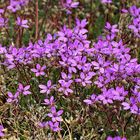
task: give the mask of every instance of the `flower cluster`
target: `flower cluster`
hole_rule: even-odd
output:
[[[61,130],[60,126],[60,122],[62,121],[61,117],[63,110],[57,111],[56,107],[55,98],[51,94],[54,90],[62,96],[67,97],[73,94],[76,94],[75,85],[84,88],[90,88],[94,85],[98,91],[98,93],[94,92],[90,97],[84,100],[85,103],[89,105],[93,105],[97,103],[103,105],[110,105],[114,106],[119,103],[122,110],[130,110],[130,112],[136,114],[140,114],[140,109],[139,105],[140,101],[140,76],[139,78],[140,70],[140,64],[138,64],[137,59],[131,57],[130,53],[130,49],[126,47],[122,40],[116,41],[117,34],[119,31],[116,25],[111,25],[110,23],[106,23],[105,30],[106,35],[99,38],[97,42],[92,44],[87,38],[87,30],[86,28],[87,22],[84,18],[81,22],[78,18],[76,21],[76,26],[72,29],[65,26],[58,32],[54,36],[49,34],[46,37],[45,41],[40,40],[34,44],[30,42],[27,47],[24,46],[20,48],[13,46],[7,48],[0,46],[0,52],[4,59],[2,63],[5,66],[9,69],[20,69],[21,65],[29,69],[31,73],[34,72],[37,79],[40,76],[49,77],[49,73],[48,69],[52,68],[58,68],[61,72],[58,81],[55,81],[55,85],[51,80],[48,80],[46,85],[39,83],[40,93],[44,93],[46,97],[43,104],[50,108],[50,112],[46,115],[52,120],[45,122],[39,123],[39,127],[44,127],[49,126],[53,131],[57,131]],[[16,93],[14,95],[10,92],[8,92],[8,97],[7,102],[17,102],[20,94],[27,95],[32,93],[29,91],[30,87],[29,83],[24,87],[20,82]],[[45,62],[41,65],[40,62]],[[129,84],[131,81],[131,85]]]
[[[19,83],[18,86],[16,93],[14,94],[10,92],[6,93],[8,94],[8,97],[7,102],[10,103],[15,103],[13,102],[18,103],[18,99],[20,94],[22,94],[26,96],[27,95],[31,94],[30,90],[29,92],[30,86],[31,85],[23,86],[23,84]]]
[[[86,106],[89,110],[93,107],[97,106],[114,108],[118,111],[128,112],[136,115],[140,115],[140,65],[137,59],[131,56],[131,51],[121,38],[117,36],[119,31],[118,24],[112,25],[108,22],[106,23],[103,35],[98,38],[96,42],[92,43],[92,41],[88,39],[88,31],[86,27],[88,23],[86,19],[81,20],[77,19],[74,27],[68,27],[65,25],[57,32],[53,34],[47,34],[45,40],[38,40],[34,43],[30,42],[27,46],[18,47],[20,46],[11,45],[7,47],[0,46],[0,59],[2,67],[7,68],[11,72],[16,71],[23,79],[23,81],[19,78],[16,91],[7,91],[7,102],[13,104],[17,105],[22,97],[30,95],[29,98],[35,92],[39,92],[41,97],[44,97],[44,101],[42,104],[47,111],[45,120],[37,124],[42,128],[48,127],[55,132],[62,130],[61,125],[64,119],[62,119],[65,109],[59,109],[61,104],[58,105],[59,100],[64,99],[68,99],[72,102],[71,98],[75,98],[80,105]],[[140,37],[140,9],[133,5],[129,10],[133,20],[132,24],[129,27],[137,37]],[[10,4],[7,8],[14,13],[29,3],[29,0],[10,0]],[[72,0],[66,0],[63,6],[69,15],[73,9],[78,7],[79,3]],[[20,28],[29,28],[28,21],[18,16],[15,24]],[[0,8],[0,27],[7,27],[8,20],[3,16],[4,10]],[[109,136],[106,140],[126,140],[126,138],[122,138],[118,136],[114,137]],[[107,4],[112,3],[112,0],[101,0],[102,3]],[[0,136],[4,136],[3,130],[3,126],[0,126]],[[33,79],[38,85],[32,88],[33,83],[34,84]],[[83,93],[87,90],[90,90],[89,94]],[[128,11],[123,10],[125,14]]]
[[[138,8],[135,6],[131,6],[129,10],[131,15],[133,19],[132,22],[128,27],[130,29],[134,32],[135,36],[138,36],[136,37],[140,38],[140,8]]]
[[[62,118],[61,116],[63,112],[63,110],[59,110],[59,111],[56,110],[54,96],[50,96],[49,98],[48,93],[49,95],[51,91],[54,87],[55,86],[50,83],[52,83],[50,79],[49,81],[48,81],[46,86],[44,85],[39,85],[39,86],[42,90],[41,89],[40,93],[46,93],[46,99],[45,97],[44,102],[43,104],[50,108],[50,112],[46,115],[51,119],[50,121],[40,122],[39,125],[42,129],[43,128],[49,126],[51,130],[55,131],[53,132],[59,131],[61,130],[60,126],[61,120],[62,122]]]
[[[130,53],[129,55],[130,50],[131,49],[127,48],[125,44],[124,45],[121,39],[119,42],[114,41],[116,34],[113,33],[118,32],[117,26],[115,25],[111,26],[108,22],[106,26],[106,27],[109,32],[106,37],[106,39],[100,38],[97,43],[94,44],[94,55],[93,53],[94,60],[92,63],[94,69],[96,73],[96,79],[94,83],[98,87],[99,87],[101,91],[102,92],[98,95],[93,94],[89,99],[84,100],[85,103],[90,105],[95,103],[98,102],[105,104],[112,104],[119,101],[124,109],[125,110],[129,110],[130,108],[131,113],[138,114],[140,114],[139,101],[139,89],[140,79],[138,75],[139,75],[140,71],[140,63],[139,65],[136,58],[131,58]],[[127,87],[126,86],[133,81],[133,85],[134,86],[125,88]],[[111,86],[115,83],[115,88]]]
[[[10,0],[10,5],[8,7],[9,10],[15,13],[16,11],[21,10],[22,7],[28,4],[29,0]]]
[[[8,7],[4,9],[5,8],[1,9],[0,10],[0,27],[3,28],[7,28],[9,19],[7,17],[7,9],[14,13],[17,11],[21,10],[22,7],[27,5],[29,2],[29,0],[11,0],[9,1],[9,5]],[[24,28],[29,28],[28,24],[27,26],[28,20],[25,20],[19,17],[17,17],[16,24],[16,25],[21,27]]]
[[[47,116],[52,120],[49,121],[39,122],[38,126],[39,124],[39,127],[44,128],[46,128],[48,125],[52,131],[56,132],[61,130],[60,125],[60,124],[62,120],[61,116],[63,112],[63,110],[56,111],[56,107],[54,105],[50,104],[45,104],[50,106],[50,113],[47,114]],[[47,100],[49,99],[45,99],[45,101]]]

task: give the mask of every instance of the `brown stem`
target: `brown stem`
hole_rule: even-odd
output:
[[[40,25],[39,31],[38,34],[38,38],[39,36],[45,22],[47,16],[45,15]],[[51,3],[50,0],[49,0],[46,2],[46,6],[45,4],[44,9],[44,10],[46,14],[48,10]]]
[[[19,42],[19,47],[23,46],[22,45],[23,32],[24,29],[20,29],[20,33],[19,37],[20,35]]]
[[[19,48],[20,46],[20,40],[21,28],[19,28],[16,40],[16,47]]]
[[[36,30],[35,35],[35,40],[39,39],[38,38],[38,0],[36,0],[35,7],[36,15],[35,26]]]

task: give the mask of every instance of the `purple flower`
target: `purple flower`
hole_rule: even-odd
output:
[[[15,13],[16,11],[20,10],[22,6],[24,6],[28,4],[29,0],[10,0],[10,6],[9,4],[8,9]]]
[[[124,58],[126,57],[127,58],[131,55],[127,54],[129,53],[130,49],[125,47],[125,46],[122,41],[121,39],[119,42],[116,42],[114,41],[111,43],[113,47],[113,52],[117,57]]]
[[[7,102],[10,103],[16,102],[17,104],[18,100],[19,92],[16,92],[14,96],[11,92],[8,92],[8,97]]]
[[[112,0],[101,0],[101,2],[105,4],[108,3],[112,3]]]
[[[82,29],[88,24],[87,19],[83,19],[81,22],[79,19],[76,19],[76,28],[81,29]]]
[[[94,61],[93,63],[92,61],[92,65],[93,65],[95,70],[98,70],[102,73],[104,73],[104,68],[102,67],[103,65],[102,66],[103,62],[101,65],[99,61],[99,63]]]
[[[124,13],[128,13],[128,10],[123,8],[122,10],[121,8],[121,12]]]
[[[25,28],[29,28],[28,24],[27,26],[28,20],[24,20],[19,17],[17,17],[17,19],[16,24],[21,27]]]
[[[28,4],[30,0],[19,0],[21,6],[24,6]]]
[[[47,126],[48,126],[48,122],[39,122],[38,125],[39,127],[44,128]]]
[[[140,18],[135,18],[137,19],[133,19],[133,24],[129,25],[128,28],[132,30],[137,37],[140,37]]]
[[[76,19],[76,25],[74,29],[74,32],[79,34],[82,39],[82,36],[86,34],[88,32],[87,28],[86,30],[85,28],[88,23],[86,19],[81,20],[81,21],[78,19]],[[79,42],[75,42],[77,43]],[[77,44],[77,45],[78,45],[79,44]]]
[[[97,96],[94,94],[92,94],[89,99],[85,99],[84,101],[87,105],[91,105],[91,104],[95,103],[96,99]]]
[[[42,104],[53,106],[55,102],[53,95],[52,97],[51,95],[50,99],[46,98],[44,99],[44,103]]]
[[[8,51],[7,49],[7,53],[5,55],[6,59],[5,63],[8,67],[8,69],[10,69],[15,68],[17,64],[22,63],[23,63],[24,52],[23,48],[18,49],[15,47],[11,46],[10,46]]]
[[[92,75],[87,75],[83,72],[80,73],[80,78],[75,79],[75,82],[79,82],[80,83],[84,86],[88,85],[86,84],[91,84],[93,82],[91,81]]]
[[[41,75],[44,76],[45,74],[44,69],[45,71],[46,67],[45,65],[41,67],[40,64],[38,64],[35,66],[37,67],[30,70],[35,73],[36,77],[41,76]]]
[[[57,90],[60,92],[62,92],[67,96],[72,93],[73,93],[73,90],[71,89],[70,88],[71,83],[61,83],[61,87]]]
[[[59,82],[61,86],[58,90],[59,92],[63,92],[67,97],[70,93],[73,93],[73,91],[74,90],[70,89],[70,87],[73,81],[71,78],[72,78],[72,74],[69,73],[68,76],[66,73],[62,72],[61,73],[61,77],[64,79],[61,79],[57,82]]]
[[[99,76],[98,78],[94,83],[100,88],[104,87],[105,83],[105,78],[103,76]]]
[[[122,103],[123,107],[124,110],[129,110],[130,108],[130,104],[126,102],[124,102]]]
[[[129,110],[132,112],[130,113],[137,114],[139,115],[140,113],[139,103],[140,103],[138,99],[133,97],[131,97],[129,103],[128,102],[124,102],[122,103],[124,111],[125,110]]]
[[[135,85],[134,88],[133,90],[132,88],[132,91],[134,95],[134,96],[138,97],[139,100],[140,98],[140,86],[139,85]],[[139,101],[140,103],[140,100]]]
[[[2,47],[1,43],[0,45],[0,54],[6,54],[7,53],[7,49],[4,47]]]
[[[80,70],[84,70],[86,65],[87,58],[86,57],[80,58],[82,57],[77,57],[76,59],[77,63],[76,67]]]
[[[105,28],[108,32],[113,33],[113,34],[119,32],[119,28],[118,30],[117,27],[119,25],[114,24],[116,25],[112,25],[108,22],[107,21]]]
[[[54,86],[53,87],[52,83],[50,79],[47,83],[47,85],[39,85],[40,90],[41,89],[40,93],[45,93],[50,94],[50,93]]]
[[[67,14],[71,14],[72,12],[70,11],[74,8],[77,8],[79,4],[79,2],[73,2],[73,0],[66,0],[66,3],[63,3],[63,6],[66,10]]]
[[[129,93],[123,89],[125,88],[123,87],[118,87],[117,85],[116,90],[114,90],[112,91],[113,95],[113,100],[117,100],[121,101],[125,99],[125,96]]]
[[[30,87],[30,85],[25,86],[25,88],[20,82],[19,84],[17,92],[18,90],[18,92],[23,94],[24,95],[28,95],[32,93],[29,91]]]
[[[95,70],[99,70],[100,73],[104,73],[105,71],[105,67],[106,67],[111,63],[109,62],[105,62],[103,58],[99,57],[97,62],[95,61],[92,62],[92,66],[93,65]]]
[[[0,9],[0,14],[3,14],[4,13],[4,9]]]
[[[130,13],[133,17],[138,18],[140,14],[140,8],[138,8],[134,5],[129,8]]]
[[[3,130],[4,132],[4,128],[3,125],[0,125],[0,137],[3,137],[4,135]]]
[[[8,5],[8,9],[15,13],[16,11],[21,9],[21,7],[18,2],[11,0],[9,1],[11,1],[9,7]]]
[[[65,62],[65,64],[66,64],[66,60],[68,62],[68,65],[64,65],[70,67],[71,70],[71,72],[70,72],[70,70],[69,70],[70,73],[74,72],[75,73],[78,71],[76,70],[76,65],[77,65],[77,63],[75,59],[74,56],[72,57],[72,56],[71,57],[67,57],[67,58],[63,56],[61,57],[64,63]],[[76,56],[77,52],[75,52],[74,51],[72,52],[72,51],[69,51],[69,53],[71,54],[71,53],[74,53],[73,55],[75,54]],[[73,70],[74,68],[75,70]],[[69,68],[68,68],[69,69]]]
[[[8,19],[7,19],[0,17],[0,27],[6,27],[8,22]]]
[[[62,116],[63,110],[56,111],[56,109],[54,105],[52,108],[51,106],[51,113],[48,113],[47,116],[49,116],[52,120],[54,122],[58,122],[62,121],[61,114]]]
[[[59,122],[55,122],[49,121],[48,124],[50,126],[51,130],[53,130],[55,132],[62,130],[61,129],[59,125],[61,124]]]
[[[113,100],[112,89],[106,90],[108,89],[103,89],[103,93],[99,95],[98,94],[97,100],[104,102],[102,103],[105,104],[112,104],[113,102]]]
[[[132,23],[127,27],[133,31],[136,37],[140,38],[140,8],[138,8],[135,6],[131,6],[129,10],[131,15],[133,18]]]
[[[63,79],[58,81],[60,82],[58,83],[63,84],[70,84],[74,81],[72,79],[71,81],[72,75],[73,74],[67,74],[69,75],[65,74],[67,73],[61,72],[61,76]]]
[[[124,137],[116,136],[114,137],[108,136],[106,140],[128,140]]]

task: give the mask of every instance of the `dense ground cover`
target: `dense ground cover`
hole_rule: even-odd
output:
[[[39,140],[94,140],[140,140],[140,59],[140,0],[135,0],[131,1],[127,0],[81,0],[77,1],[69,0],[14,0],[7,1],[1,0],[0,4],[0,80],[0,135],[1,139],[14,139],[28,140],[32,139]]]

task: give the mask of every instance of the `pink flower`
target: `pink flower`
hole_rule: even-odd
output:
[[[52,97],[51,95],[50,99],[46,98],[44,99],[44,103],[42,104],[53,106],[55,102],[53,95]]]
[[[24,20],[19,17],[17,17],[16,25],[17,23],[17,25],[22,27],[25,28],[29,28],[28,24],[27,26],[28,20]]]
[[[73,0],[66,0],[66,3],[63,4],[63,6],[66,10],[67,14],[71,14],[71,12],[72,14],[71,9],[76,8],[78,7],[79,3],[80,2],[73,2]]]
[[[112,0],[101,0],[101,2],[105,4],[108,3],[112,3]]]
[[[30,90],[29,92],[30,86],[30,85],[25,86],[25,87],[20,83],[19,82],[18,92],[23,94],[26,95],[31,94]]]
[[[40,64],[38,64],[35,66],[37,67],[30,70],[35,73],[36,77],[40,76],[44,76],[45,74],[44,69],[45,71],[46,67],[45,65],[41,67]]]
[[[50,94],[50,93],[54,86],[53,87],[50,79],[47,83],[47,85],[39,85],[40,90],[41,89],[40,93],[45,93]]]
[[[48,125],[48,122],[39,122],[38,125],[39,127],[44,128]]]
[[[3,137],[4,135],[3,131],[4,129],[3,125],[0,125],[0,137]]]
[[[10,103],[16,102],[17,104],[18,100],[19,92],[16,92],[14,96],[11,92],[8,92],[8,97],[7,102]]]
[[[53,107],[51,107],[51,113],[48,113],[47,116],[49,116],[52,120],[54,122],[58,122],[62,121],[61,114],[62,116],[63,110],[56,111],[56,109],[53,105]]]

